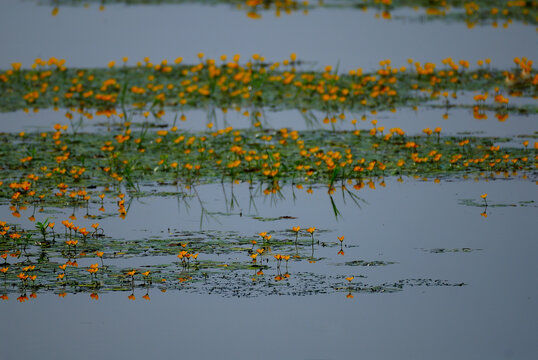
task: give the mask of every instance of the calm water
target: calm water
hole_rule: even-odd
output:
[[[409,286],[396,293],[358,294],[350,300],[342,290],[315,296],[261,296],[250,298],[231,298],[194,292],[149,290],[150,302],[142,298],[146,290],[135,289],[136,301],[127,300],[128,293],[105,293],[96,302],[86,293],[59,298],[56,294],[38,293],[36,298],[19,304],[14,293],[0,305],[4,326],[0,327],[1,359],[127,358],[272,359],[340,359],[351,356],[378,359],[531,359],[538,350],[538,287],[536,258],[538,245],[534,237],[538,198],[534,173],[525,181],[519,176],[492,180],[444,180],[439,184],[406,179],[401,183],[394,178],[385,178],[385,188],[377,182],[375,190],[366,187],[356,193],[361,197],[360,207],[337,192],[333,198],[342,216],[336,219],[325,187],[315,188],[313,195],[285,186],[282,199],[257,194],[251,199],[247,184],[233,186],[237,204],[230,208],[231,185],[198,185],[201,202],[189,196],[184,203],[173,197],[149,197],[132,200],[126,220],[110,217],[99,221],[109,236],[129,240],[158,236],[166,239],[169,231],[228,231],[249,237],[261,231],[282,231],[297,225],[327,230],[315,236],[322,242],[335,241],[337,236],[345,235],[345,256],[338,256],[336,247],[313,246],[318,263],[290,262],[291,278],[304,271],[341,278],[354,275],[370,285],[409,279],[441,280],[465,286]],[[306,69],[339,64],[342,70],[360,67],[373,70],[381,59],[391,58],[396,65],[405,65],[408,58],[439,63],[445,56],[472,61],[491,57],[495,67],[511,68],[515,55],[538,59],[536,27],[515,23],[507,29],[483,26],[467,29],[464,23],[420,22],[405,19],[413,11],[398,11],[404,19],[384,20],[374,18],[374,13],[337,9],[317,9],[306,15],[298,13],[278,18],[266,13],[262,20],[253,20],[229,6],[174,5],[146,6],[109,6],[101,13],[94,4],[88,8],[63,6],[57,17],[51,17],[51,6],[39,6],[33,1],[4,0],[0,4],[0,69],[18,60],[27,66],[37,57],[65,57],[69,66],[100,67],[128,55],[131,64],[148,56],[155,61],[183,56],[186,62],[196,62],[196,53],[202,51],[208,56],[261,53],[271,60],[281,60],[296,51],[300,59],[317,62],[306,64]],[[368,114],[367,122],[359,122],[359,128],[370,128],[369,120],[378,119],[378,126],[397,127],[416,135],[425,127],[443,127],[443,134],[470,132],[490,136],[528,135],[537,131],[536,116],[511,115],[507,121],[499,123],[492,112],[487,120],[473,120],[472,110],[450,110],[446,121],[441,109],[399,109],[397,113]],[[64,111],[43,110],[36,114],[0,113],[0,132],[49,130],[54,123],[67,123]],[[276,127],[308,128],[297,111],[267,112],[268,126]],[[187,112],[188,121],[179,125],[190,130],[203,130],[207,113],[200,109]],[[136,266],[173,261],[168,257],[147,257],[118,260],[117,265]],[[386,266],[342,266],[342,262],[356,260],[395,262]],[[482,193],[488,193],[487,218],[480,214],[486,209],[462,204],[468,198],[480,203]],[[229,114],[227,121],[236,128],[249,126],[240,114]],[[85,123],[84,131],[103,131],[96,118]],[[17,222],[31,229],[30,207]],[[12,220],[8,205],[0,205],[0,220]],[[58,210],[51,215],[61,220],[72,214],[68,210]],[[77,211],[80,226],[89,226],[82,209]],[[255,217],[269,218],[291,216],[297,218],[262,222]],[[202,206],[214,215],[200,220]],[[171,124],[174,114],[168,112],[163,123]],[[470,252],[431,252],[467,248]],[[340,129],[350,129],[350,115]],[[274,262],[266,274],[275,276]],[[232,253],[229,260],[246,261]],[[107,210],[114,211],[114,205],[106,203]],[[159,191],[175,191],[167,186]]]
[[[357,119],[356,129],[369,130],[373,127],[371,122],[374,118],[378,121],[377,126],[383,126],[387,129],[398,127],[410,134],[421,135],[424,128],[430,128],[441,127],[446,135],[462,135],[471,133],[476,136],[493,136],[500,137],[524,135],[531,135],[538,131],[537,116],[529,115],[510,114],[509,118],[503,122],[498,121],[493,111],[486,112],[488,119],[482,120],[474,119],[472,109],[449,109],[447,120],[442,116],[446,114],[445,109],[428,108],[415,111],[410,108],[403,108],[394,113],[387,111],[379,112],[373,115],[368,112],[347,114],[347,119],[336,124],[335,128],[339,130],[352,130],[356,128],[351,124],[353,118]],[[51,131],[55,123],[72,126],[74,124],[79,132],[92,132],[105,130],[119,120],[118,118],[107,120],[106,116],[96,117],[91,120],[85,119],[79,129],[77,116],[71,124],[65,117],[66,109],[55,111],[51,109],[42,109],[37,113],[20,111],[5,113],[0,112],[0,128],[2,132],[39,131]],[[330,130],[332,126],[323,124],[324,113],[313,112],[319,122],[311,124],[305,121],[299,110],[284,110],[282,111],[265,111],[262,119],[264,127],[278,129],[286,127],[296,130],[317,129],[323,129]],[[207,131],[208,113],[204,110],[188,110],[183,112],[187,118],[186,122],[176,121],[177,128],[190,131]],[[232,126],[237,129],[252,127],[250,121],[241,114],[234,111],[229,112],[224,119],[221,112],[217,109],[217,119],[215,126],[221,128]],[[147,120],[139,114],[135,114],[132,120],[135,124],[147,121],[151,124],[158,124],[157,129],[170,128],[179,114],[173,110],[168,111],[160,120],[155,120],[151,115]],[[366,120],[361,120],[362,115],[366,115]]]
[[[538,54],[538,40],[535,27],[514,22],[508,29],[483,26],[467,29],[464,23],[448,23],[441,21],[422,23],[417,21],[376,19],[373,11],[365,12],[346,9],[317,9],[304,16],[300,12],[278,18],[269,14],[258,20],[249,19],[243,11],[236,11],[230,5],[204,6],[198,4],[145,6],[110,5],[101,13],[95,4],[89,8],[62,6],[56,18],[51,16],[52,6],[37,6],[35,1],[5,0],[0,3],[0,41],[2,48],[0,55],[0,68],[5,68],[17,60],[28,66],[38,57],[47,58],[53,56],[66,59],[69,66],[80,67],[102,67],[112,60],[120,61],[123,56],[128,56],[133,64],[147,56],[155,62],[164,59],[172,60],[181,55],[186,63],[197,62],[196,53],[201,52],[214,59],[222,54],[240,54],[245,57],[255,53],[266,55],[268,60],[280,61],[295,51],[300,59],[318,62],[313,67],[318,69],[326,65],[339,65],[342,70],[360,67],[367,69],[377,68],[379,60],[390,59],[398,66],[406,65],[408,57],[423,62],[439,62],[446,57],[469,60],[473,64],[479,59],[491,58],[493,66],[504,68],[512,67],[514,56],[536,59]],[[397,12],[413,16],[414,12],[410,10]]]
[[[224,298],[217,295],[202,295],[173,291],[162,294],[156,289],[150,290],[151,301],[142,300],[143,289],[135,290],[136,301],[128,301],[128,293],[102,294],[98,302],[91,300],[88,294],[70,295],[62,299],[52,294],[38,294],[38,298],[22,304],[13,299],[1,303],[6,325],[1,330],[6,358],[61,358],[75,354],[84,360],[100,356],[142,358],[153,355],[237,358],[275,358],[275,353],[259,347],[264,341],[277,345],[280,358],[301,359],[338,359],[358,352],[374,358],[531,358],[537,347],[535,340],[538,333],[536,310],[538,298],[535,261],[538,247],[533,237],[537,198],[534,183],[520,180],[462,181],[438,184],[406,180],[403,184],[387,178],[386,186],[360,190],[358,194],[367,202],[360,207],[334,196],[343,218],[336,220],[323,189],[312,195],[296,191],[296,201],[290,201],[291,188],[282,189],[288,200],[274,203],[264,195],[255,197],[257,211],[248,208],[249,192],[246,186],[236,186],[234,192],[244,215],[218,216],[203,223],[204,230],[230,230],[245,234],[286,229],[298,224],[331,231],[318,234],[322,242],[345,234],[347,246],[344,258],[337,256],[335,249],[316,246],[316,256],[326,258],[316,264],[292,263],[289,270],[293,277],[296,271],[319,271],[341,276],[363,275],[370,284],[416,278],[437,279],[467,284],[461,287],[406,287],[400,292],[388,294],[355,294],[355,298],[347,300],[345,292],[312,296],[265,296],[253,298]],[[166,228],[199,231],[200,206],[194,200],[189,210],[179,207],[175,199],[150,198],[132,202],[127,218],[119,226],[116,217],[100,221],[110,236],[130,239],[162,233]],[[230,212],[220,185],[204,185],[197,189],[209,211]],[[372,267],[338,267],[330,264],[353,260],[379,260],[396,262],[392,265]],[[481,216],[482,208],[460,205],[461,199],[477,199],[482,192],[489,192],[488,219]],[[248,215],[268,217],[291,215],[298,219],[261,222]],[[463,253],[431,253],[429,249],[469,248],[475,251]],[[1,207],[1,218],[10,216],[7,208]],[[529,206],[522,206],[521,201],[535,201]],[[97,346],[87,347],[89,339]],[[34,339],[29,345],[26,337]]]

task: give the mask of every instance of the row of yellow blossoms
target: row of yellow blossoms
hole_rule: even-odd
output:
[[[156,177],[189,182],[195,179],[228,177],[232,179],[268,181],[289,180],[305,184],[315,181],[326,181],[338,170],[338,178],[349,179],[388,174],[411,174],[435,172],[531,170],[535,168],[537,141],[530,150],[528,140],[522,141],[522,149],[503,149],[487,138],[441,138],[441,128],[423,128],[424,137],[409,137],[399,128],[386,129],[373,120],[371,129],[367,132],[359,130],[347,133],[326,134],[325,138],[316,137],[316,132],[298,132],[283,128],[277,131],[260,131],[225,129],[196,135],[178,132],[176,127],[140,137],[133,137],[129,122],[124,123],[123,132],[108,141],[95,134],[75,137],[61,132],[65,127],[55,126],[58,131],[51,136],[46,133],[35,135],[19,134],[20,143],[8,142],[3,150],[6,164],[0,185],[0,195],[11,200],[16,205],[22,201],[40,202],[58,198],[62,203],[87,204],[93,199],[87,188],[87,182],[104,187],[105,191],[111,186],[122,184],[134,178],[151,180]],[[85,141],[91,141],[86,148],[85,165],[70,153],[80,153],[78,147]],[[125,201],[123,194],[118,194],[118,213],[125,215]],[[26,154],[37,146],[40,152],[37,157],[25,155],[19,159],[16,154]],[[102,202],[106,194],[101,192],[95,196]],[[17,177],[16,181],[8,181],[10,177]],[[8,180],[7,188],[2,185]]]
[[[525,58],[515,58],[516,69],[502,71],[491,69],[491,59],[477,61],[478,69],[470,70],[470,63],[465,60],[456,61],[450,58],[443,60],[442,70],[432,63],[422,64],[409,59],[410,69],[406,67],[393,67],[390,60],[380,61],[380,70],[370,73],[364,73],[362,68],[350,70],[348,74],[340,74],[331,66],[326,66],[324,71],[304,71],[295,53],[281,62],[267,63],[263,56],[255,54],[243,65],[239,63],[240,55],[234,55],[231,62],[226,55],[221,55],[220,66],[215,59],[205,59],[205,54],[199,53],[200,63],[193,65],[181,65],[183,59],[179,56],[171,66],[166,59],[155,65],[147,58],[132,67],[127,66],[128,58],[123,59],[124,65],[118,68],[113,60],[107,69],[70,69],[65,66],[65,61],[52,58],[48,60],[36,59],[30,70],[22,70],[20,63],[13,63],[13,69],[0,74],[0,86],[3,96],[0,100],[0,108],[7,110],[52,107],[76,108],[88,118],[94,117],[90,109],[97,109],[97,115],[113,115],[118,107],[129,105],[142,109],[150,108],[156,117],[161,117],[168,106],[180,109],[204,107],[210,105],[221,108],[224,113],[231,108],[271,107],[300,109],[304,111],[315,109],[337,114],[356,109],[392,109],[440,98],[447,101],[458,96],[458,90],[495,89],[495,101],[499,107],[508,105],[508,96],[538,96],[538,75],[532,68],[532,60]]]

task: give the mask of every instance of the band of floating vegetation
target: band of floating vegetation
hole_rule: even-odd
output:
[[[0,185],[0,202],[9,202],[16,207],[17,203],[26,202],[58,206],[68,203],[88,202],[94,190],[101,187],[127,188],[135,193],[141,184],[152,182],[192,184],[203,182],[240,181],[266,184],[265,194],[278,192],[282,183],[294,183],[300,188],[314,184],[327,184],[329,193],[334,192],[337,181],[346,180],[357,189],[364,186],[363,178],[391,175],[416,175],[426,177],[437,177],[481,173],[522,171],[536,174],[538,142],[530,146],[527,140],[518,148],[499,146],[510,139],[479,137],[441,137],[441,128],[424,129],[425,136],[408,136],[399,128],[385,129],[374,124],[370,130],[337,132],[322,131],[260,130],[235,130],[230,127],[216,131],[195,134],[179,131],[175,126],[168,130],[151,131],[133,129],[127,120],[119,131],[108,134],[68,134],[66,126],[55,125],[56,132],[8,134],[0,134],[0,155],[2,159]]]
[[[373,10],[377,12],[376,16],[386,19],[392,19],[391,12],[401,9],[411,8],[427,19],[441,19],[459,21],[466,21],[468,28],[476,24],[491,23],[496,27],[498,21],[504,21],[503,27],[507,27],[513,20],[531,24],[538,24],[538,3],[534,1],[519,1],[477,0],[473,1],[453,0],[434,1],[428,0],[354,0],[340,1],[322,0],[314,1],[278,0],[201,0],[196,1],[190,0],[49,0],[50,5],[55,6],[51,12],[55,16],[59,11],[59,6],[66,5],[87,5],[98,2],[101,10],[105,10],[105,5],[112,4],[142,5],[199,3],[207,5],[226,4],[234,5],[236,9],[245,11],[247,16],[253,19],[258,19],[262,17],[263,12],[272,11],[277,18],[283,14],[290,14],[296,12],[307,14],[310,9],[325,8],[354,9],[361,11]]]
[[[256,53],[244,64],[239,64],[240,56],[236,54],[231,60],[224,54],[219,60],[207,59],[200,52],[198,64],[183,65],[181,56],[170,65],[166,60],[154,65],[148,57],[134,66],[127,66],[128,59],[124,57],[122,66],[111,61],[108,68],[78,69],[65,67],[65,61],[54,58],[46,60],[36,59],[29,69],[23,69],[21,63],[12,63],[12,69],[0,73],[0,111],[47,108],[74,108],[89,118],[94,115],[88,110],[95,109],[98,114],[110,115],[120,109],[126,114],[128,105],[140,109],[149,109],[161,117],[167,107],[179,111],[190,108],[220,108],[225,112],[230,108],[245,108],[298,109],[305,113],[311,110],[324,111],[333,122],[347,111],[395,110],[399,107],[423,104],[436,100],[435,105],[448,107],[463,106],[474,107],[475,115],[479,115],[482,110],[495,110],[500,118],[511,111],[537,113],[536,105],[512,106],[506,96],[538,97],[538,74],[532,68],[532,59],[514,58],[515,69],[497,70],[491,68],[491,59],[479,60],[477,69],[469,70],[469,61],[445,59],[440,67],[432,63],[422,64],[409,59],[409,67],[393,67],[390,60],[381,61],[379,70],[365,74],[360,67],[341,75],[336,68],[327,65],[323,71],[307,71],[294,53],[282,62],[270,63]],[[469,99],[470,103],[462,105],[461,99],[456,101],[463,90],[485,92]],[[490,91],[494,101],[486,104]]]
[[[100,293],[118,291],[131,292],[128,298],[135,301],[134,289],[144,289],[146,293],[143,298],[150,301],[149,291],[156,288],[164,292],[168,290],[178,290],[191,293],[214,294],[229,297],[246,297],[274,295],[309,295],[325,293],[344,292],[350,298],[352,293],[395,292],[409,286],[462,286],[466,284],[430,279],[404,279],[391,283],[373,284],[366,281],[364,276],[357,276],[361,279],[352,283],[354,276],[346,278],[347,283],[340,277],[321,272],[309,271],[293,272],[293,263],[307,261],[311,264],[325,260],[315,255],[320,236],[316,227],[303,230],[299,227],[269,233],[261,232],[255,236],[240,236],[235,233],[213,231],[185,232],[175,232],[164,238],[125,240],[109,238],[99,223],[93,223],[89,229],[77,226],[71,221],[64,220],[61,225],[47,220],[35,223],[35,229],[26,229],[0,220],[0,256],[4,261],[0,266],[0,300],[9,300],[9,293],[19,293],[18,301],[28,301],[27,291],[31,293],[30,297],[35,298],[38,292],[53,292],[64,298],[69,293],[89,292],[96,301]],[[362,267],[388,266],[394,262],[357,260],[350,262],[329,264],[335,266]],[[322,247],[336,251],[339,256],[344,256],[343,236],[328,241],[325,235]],[[144,256],[167,257],[159,265],[145,265]],[[140,265],[133,267],[121,267],[119,259],[137,259]]]

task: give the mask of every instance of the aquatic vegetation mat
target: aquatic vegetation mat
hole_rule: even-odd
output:
[[[134,111],[160,118],[169,109],[178,113],[181,120],[186,120],[183,111],[187,109],[207,109],[210,115],[208,121],[214,125],[218,111],[224,114],[233,109],[242,112],[251,124],[259,126],[264,110],[298,109],[307,121],[317,122],[312,110],[325,112],[324,123],[331,124],[349,119],[352,113],[385,110],[395,111],[399,108],[425,105],[446,108],[458,107],[472,108],[475,119],[483,119],[485,110],[495,111],[500,121],[505,121],[509,113],[537,114],[535,98],[538,94],[538,75],[532,67],[532,60],[525,58],[515,58],[515,68],[502,70],[492,68],[491,59],[479,60],[477,69],[472,69],[468,61],[446,58],[440,68],[434,63],[419,63],[409,59],[409,66],[394,66],[389,59],[380,61],[380,70],[366,74],[360,67],[341,75],[337,67],[326,66],[323,71],[310,69],[293,54],[281,62],[269,63],[261,55],[255,54],[242,65],[238,54],[230,58],[224,55],[219,59],[206,59],[201,52],[199,64],[183,65],[181,56],[170,63],[165,60],[155,64],[147,58],[133,66],[127,66],[129,59],[125,57],[120,65],[110,61],[109,68],[81,69],[66,67],[65,60],[53,58],[47,60],[36,59],[31,69],[24,69],[21,63],[12,63],[12,69],[0,73],[0,111],[12,111],[20,109],[37,111],[41,108],[73,108],[66,116],[71,119],[78,114],[91,120],[95,115],[128,117]],[[509,97],[525,97],[528,104],[512,105]]]
[[[440,1],[414,0],[320,0],[308,1],[286,0],[204,0],[200,1],[186,0],[38,0],[38,3],[53,5],[52,16],[58,15],[60,6],[71,5],[82,5],[86,7],[92,3],[98,3],[102,12],[106,5],[120,4],[131,5],[184,4],[194,3],[207,5],[228,4],[232,5],[235,9],[244,11],[250,19],[261,19],[268,11],[278,17],[284,14],[292,14],[298,12],[306,15],[310,10],[323,9],[344,9],[360,11],[374,10],[376,17],[385,19],[412,18],[416,17],[421,20],[465,21],[468,27],[472,28],[476,24],[490,24],[494,27],[498,27],[498,22],[503,21],[503,27],[507,27],[513,20],[531,24],[537,24],[538,6],[535,1],[485,1],[481,0],[469,1],[456,0]],[[407,14],[398,13],[393,17],[392,12],[404,9],[413,9],[415,13]]]
[[[146,184],[178,184],[188,186],[211,182],[246,182],[262,184],[266,194],[278,192],[283,183],[293,183],[299,189],[306,187],[309,192],[312,184],[326,184],[328,193],[333,193],[338,185],[344,189],[349,186],[359,190],[368,184],[370,178],[392,175],[401,176],[446,177],[470,174],[510,172],[524,172],[533,179],[536,175],[537,143],[531,149],[527,140],[518,148],[501,146],[510,139],[481,137],[441,137],[441,129],[428,130],[423,136],[408,136],[400,128],[388,129],[374,126],[368,131],[292,131],[285,128],[278,130],[235,130],[228,128],[212,132],[188,133],[174,128],[152,132],[131,130],[129,122],[125,122],[121,132],[93,134],[69,132],[67,126],[55,125],[56,132],[0,134],[0,155],[2,159],[0,181],[0,203],[11,203],[14,208],[19,204],[29,203],[44,206],[74,206],[103,201],[106,192],[118,193],[123,186],[137,196],[151,195],[141,191],[140,186]],[[160,196],[173,195],[183,196],[179,193],[164,194]]]
[[[0,256],[4,262],[0,267],[2,300],[9,300],[9,293],[17,293],[19,302],[28,300],[27,292],[33,298],[40,292],[54,292],[62,297],[70,293],[89,292],[92,298],[99,298],[98,294],[113,291],[130,292],[129,299],[135,300],[134,290],[141,289],[147,293],[142,297],[149,301],[150,289],[157,289],[164,292],[170,290],[207,294],[217,294],[227,297],[246,297],[276,295],[294,295],[299,296],[343,292],[350,298],[353,293],[372,292],[393,292],[414,286],[462,286],[466,284],[436,279],[405,279],[377,284],[368,283],[367,276],[358,274],[344,278],[326,271],[327,261],[323,256],[316,256],[316,252],[330,250],[343,257],[346,246],[343,236],[332,240],[328,237],[331,232],[314,228],[300,229],[300,227],[268,233],[264,232],[251,236],[241,235],[235,232],[207,231],[190,232],[172,231],[164,236],[130,240],[115,239],[108,237],[98,223],[93,223],[90,231],[79,227],[67,220],[62,221],[63,231],[48,220],[37,222],[34,229],[26,229],[0,221]],[[354,273],[353,267],[390,266],[393,262],[380,261],[355,260],[335,265],[350,267],[349,272]],[[135,263],[123,264],[126,259],[136,259]],[[326,264],[318,270],[317,264]]]

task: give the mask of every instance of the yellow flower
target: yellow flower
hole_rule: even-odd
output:
[[[350,276],[352,277],[346,277],[346,279],[349,283],[350,282],[354,279],[354,276]]]
[[[17,277],[22,280],[26,280],[28,277],[29,276],[25,274],[21,272],[21,273],[18,274]]]
[[[480,196],[482,199],[486,199],[488,195],[486,192],[485,194],[484,194]]]

